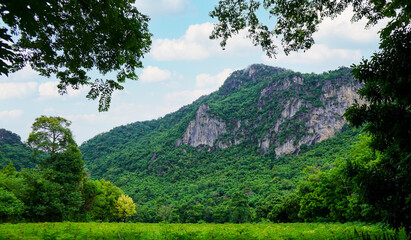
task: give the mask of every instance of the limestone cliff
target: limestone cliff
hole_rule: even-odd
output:
[[[216,139],[222,134],[227,132],[226,130],[225,123],[221,121],[214,117],[211,117],[208,112],[209,106],[203,103],[198,109],[195,116],[195,119],[190,122],[183,136],[182,140],[178,142],[178,145],[182,144],[191,146],[195,147],[203,145],[206,146],[213,146]]]
[[[177,145],[206,146],[223,149],[234,145],[255,143],[262,153],[275,152],[277,156],[293,153],[299,153],[301,144],[311,145],[334,136],[347,123],[343,117],[346,108],[352,105],[355,100],[361,102],[356,91],[362,86],[351,75],[348,69],[344,68],[319,76],[312,74],[306,75],[279,68],[275,68],[263,65],[253,65],[243,70],[234,72],[220,89],[218,93],[226,103],[207,103],[206,98],[196,112],[195,118],[188,125],[185,132]],[[209,112],[213,112],[212,117]]]

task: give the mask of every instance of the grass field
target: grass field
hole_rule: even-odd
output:
[[[377,225],[370,225],[359,223],[348,223],[344,224],[336,223],[310,223],[276,224],[263,223],[255,224],[158,224],[132,223],[77,223],[66,222],[62,223],[36,223],[0,224],[0,239],[44,239],[48,240],[55,239],[316,239],[402,239],[406,240],[406,236],[404,232],[397,233],[392,230],[386,229]]]

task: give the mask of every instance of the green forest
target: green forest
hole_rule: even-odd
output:
[[[280,119],[285,107],[281,105],[293,98],[303,99],[307,102],[306,106],[299,109],[293,117],[284,121],[276,136],[286,138],[291,136],[295,144],[308,133],[304,129],[306,119],[312,109],[325,107],[326,102],[337,98],[320,100],[328,81],[336,87],[350,86],[356,82],[346,67],[320,75],[296,73],[288,70],[255,65],[258,70],[251,78],[245,69],[234,73],[218,91],[161,119],[122,126],[97,136],[78,147],[72,137],[69,120],[59,117],[39,117],[33,125],[28,141],[24,145],[17,135],[6,130],[1,130],[2,138],[0,142],[3,169],[0,174],[0,184],[2,196],[2,222],[85,221],[118,221],[156,223],[238,223],[357,222],[379,223],[388,221],[392,213],[386,208],[371,204],[362,195],[362,175],[353,171],[373,171],[385,156],[380,151],[371,149],[372,138],[364,132],[364,127],[354,128],[345,124],[334,137],[311,145],[303,144],[292,154],[276,155],[274,148],[264,153],[257,142],[270,128],[270,124]],[[198,108],[204,103],[208,104],[212,116],[222,118],[232,130],[240,118],[247,123],[243,127],[241,143],[222,149],[202,145],[197,147],[176,144]],[[280,89],[274,92],[260,109],[259,94],[268,87],[275,86]],[[233,130],[221,135],[216,141],[229,141],[238,137]],[[305,81],[302,86],[291,80],[299,77]],[[286,83],[292,83],[286,90],[279,88]]]
[[[277,56],[279,48],[288,56],[291,52],[307,51],[315,44],[314,37],[324,19],[334,19],[348,10],[352,13],[351,23],[365,20],[367,28],[380,24],[378,50],[349,67],[341,67],[318,74],[296,72],[288,69],[257,64],[232,72],[218,90],[158,119],[131,123],[97,135],[79,146],[74,139],[70,121],[60,116],[38,116],[33,123],[27,140],[6,129],[0,129],[0,239],[411,239],[411,12],[409,2],[400,0],[284,1],[252,0],[219,0],[208,15],[216,20],[208,38],[221,40],[220,45],[224,50],[229,39],[242,32],[270,58]],[[98,100],[98,112],[108,111],[115,91],[124,89],[126,80],[137,80],[143,67],[143,59],[158,42],[149,28],[150,17],[139,11],[134,0],[24,1],[0,1],[0,76],[6,76],[28,67],[42,77],[56,78],[55,89],[60,95],[87,88],[86,99]],[[31,90],[23,89],[10,95],[14,100],[27,91],[40,91],[40,84],[30,82]],[[23,110],[1,111],[4,116],[23,116]],[[178,78],[178,73],[150,66],[169,77]],[[186,35],[172,42],[192,37],[187,29]],[[344,55],[361,52],[356,50]],[[341,55],[341,49],[333,49]]]

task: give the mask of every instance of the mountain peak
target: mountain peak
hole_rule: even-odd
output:
[[[276,67],[269,66],[262,64],[253,64],[242,70],[238,70],[232,73],[226,80],[220,90],[222,93],[226,94],[230,92],[241,88],[247,85],[256,81],[256,79],[260,79],[263,75],[270,76],[277,75],[282,72],[287,71],[287,69]]]

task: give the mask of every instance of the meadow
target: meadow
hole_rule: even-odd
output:
[[[161,223],[157,224],[139,223],[80,223],[65,222],[61,223],[34,223],[4,224],[0,224],[0,239],[44,239],[46,240],[57,239],[140,239],[248,239],[345,239],[408,239],[404,231],[396,232],[378,225],[374,225],[359,223],[292,223],[276,224],[268,223],[246,224],[169,224]]]

